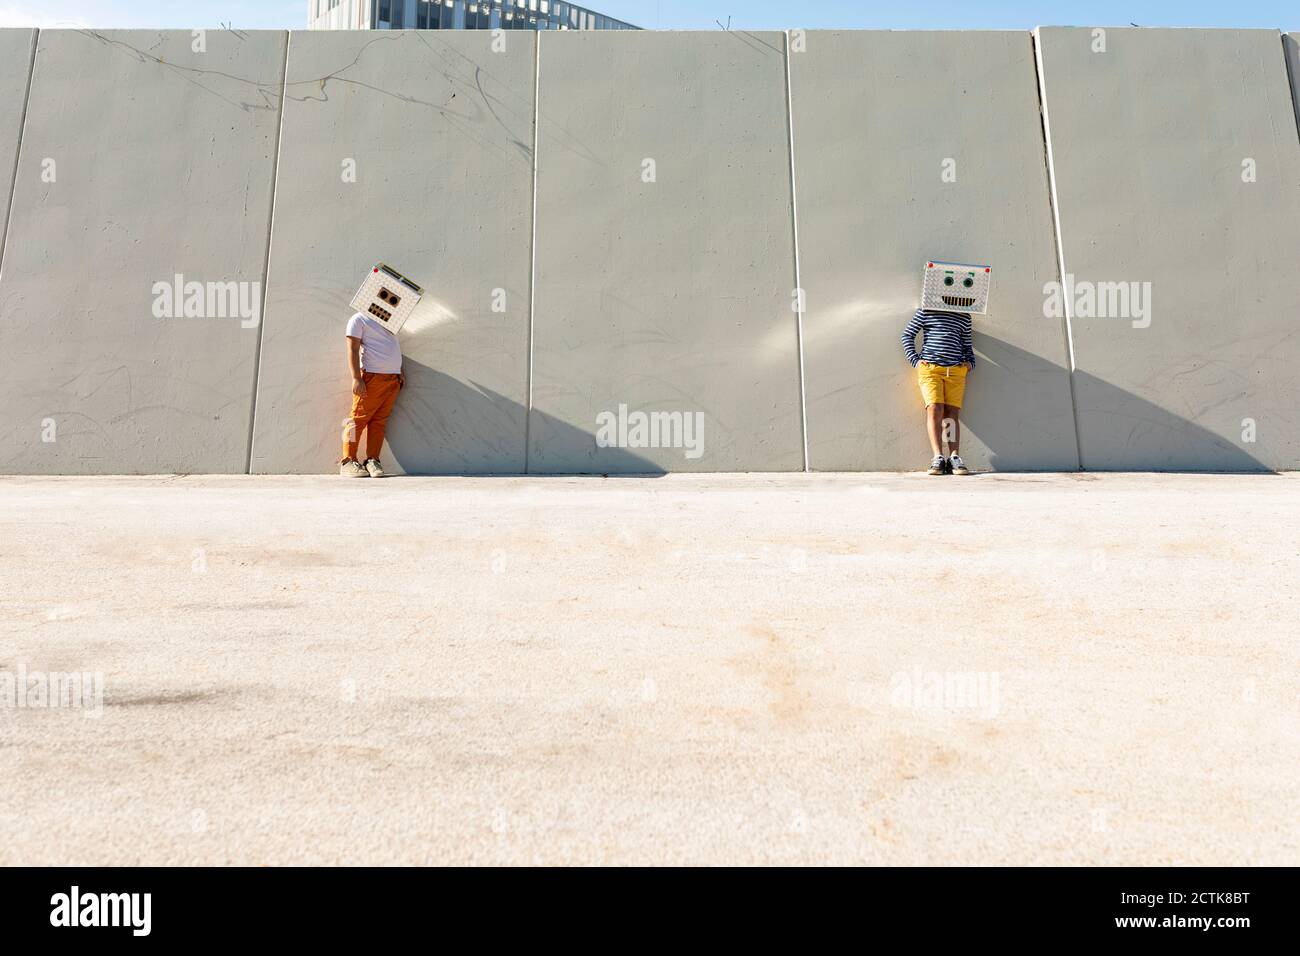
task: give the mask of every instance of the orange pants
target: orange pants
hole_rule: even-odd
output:
[[[350,417],[344,423],[343,446],[343,460],[356,459],[360,433],[364,430],[366,437],[366,457],[378,459],[383,445],[387,421],[390,416],[400,388],[399,375],[363,372],[362,378],[367,387],[366,395],[362,396],[353,395]]]

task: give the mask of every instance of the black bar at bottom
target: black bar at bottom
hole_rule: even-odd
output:
[[[700,942],[705,939],[776,941],[774,934],[800,933],[806,943],[847,933],[864,942],[890,932],[903,933],[925,947],[940,943],[1131,940],[1139,944],[1205,941],[1225,945],[1294,938],[1294,872],[1274,869],[934,869],[681,871],[621,873],[387,869],[0,869],[5,946],[55,942],[61,935],[82,943],[180,941],[216,944],[248,941],[339,946],[414,937],[451,943],[455,932],[489,943],[517,934],[531,943],[607,939],[611,928],[631,941]]]

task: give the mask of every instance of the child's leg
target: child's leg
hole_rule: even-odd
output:
[[[917,377],[923,401],[926,407],[926,419],[927,433],[932,449],[935,458],[942,457],[942,430],[944,384],[937,367],[923,361],[917,364]]]
[[[937,402],[926,406],[927,432],[934,456],[939,456],[943,455],[942,446],[944,409],[947,407]]]
[[[959,454],[960,434],[960,406],[950,405],[942,405],[943,433],[948,443],[950,456]]]
[[[392,375],[384,378],[376,377],[370,384],[369,388],[372,399],[372,410],[366,426],[366,459],[379,459],[386,432],[386,424],[391,414],[400,387],[397,375]]]
[[[945,370],[943,403],[944,435],[950,447],[949,455],[958,455],[960,440],[960,412],[964,399],[968,370],[965,366],[957,366]]]
[[[361,433],[367,430],[367,423],[370,416],[368,396],[363,397],[353,394],[350,414],[343,424],[343,436],[342,461],[355,460],[359,444]]]

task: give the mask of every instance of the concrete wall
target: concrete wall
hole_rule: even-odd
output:
[[[803,466],[796,314],[792,309],[795,280],[783,33],[566,33],[542,34],[533,393],[528,467],[535,472],[757,471],[800,470]],[[680,447],[596,447],[597,417],[620,414],[621,406],[629,413],[681,413]],[[685,422],[702,425],[703,442],[686,441]]]
[[[0,29],[0,204],[0,244],[5,236],[8,220],[9,200],[14,184],[14,178],[36,37],[36,30]],[[3,261],[0,257],[0,274],[3,268]]]
[[[927,259],[994,264],[992,312],[975,319],[977,368],[970,378],[962,454],[973,467],[1021,470],[1072,470],[1078,466],[1070,392],[1064,322],[1044,318],[1042,286],[1058,274],[1031,36],[1018,32],[809,32],[804,51],[792,51],[791,66],[802,286],[806,289],[805,351],[810,459],[813,470],[890,470],[915,468],[929,457],[915,372],[905,360],[899,333],[916,308]]]
[[[1102,52],[1092,30],[1060,28],[1039,31],[1066,272],[1079,280],[1076,302],[1088,292],[1082,283],[1117,282],[1150,289],[1150,315],[1131,307],[1126,314],[1085,317],[1083,302],[1071,321],[1076,362],[1075,387],[1084,468],[1103,470],[1238,470],[1295,468],[1300,460],[1300,378],[1300,324],[1294,295],[1300,247],[1300,146],[1279,35],[1272,31],[1109,29]]]
[[[44,31],[40,32],[0,289],[5,374],[0,375],[0,471],[30,473],[242,472],[245,468],[259,330],[239,317],[155,317],[156,282],[237,282],[248,295],[263,283],[286,33],[206,33],[206,52],[196,52],[191,33]]]
[[[252,462],[254,472],[320,472],[339,459],[341,424],[350,409],[344,330],[355,289],[376,261],[387,261],[426,287],[426,297],[401,334],[408,381],[389,426],[387,464],[393,472],[446,473],[523,472],[528,370],[533,130],[536,37],[528,32],[507,35],[503,51],[494,53],[489,32],[294,32],[291,42]]]
[[[0,31],[0,192],[14,186],[1,279],[0,473],[331,472],[349,399],[342,330],[363,271],[382,258],[423,282],[429,293],[403,335],[409,381],[390,427],[386,464],[396,473],[614,472],[789,470],[811,469],[917,469],[928,457],[915,382],[898,345],[928,257],[987,260],[996,267],[992,313],[976,320],[977,366],[964,415],[967,459],[994,471],[1078,468],[1131,469],[1295,469],[1300,458],[1297,318],[1289,289],[1300,244],[1300,131],[1286,65],[1300,78],[1295,40],[1269,31],[1108,30],[1103,53],[1090,29],[1030,33],[808,33],[774,33],[508,33],[501,51],[487,32],[207,33],[205,52],[185,33],[41,31],[28,93],[33,31]],[[1059,279],[1058,237],[1066,272],[1084,281],[1152,283],[1151,319],[1051,315],[1050,285]],[[155,318],[159,288],[178,274],[195,283],[243,283],[257,292],[257,316]],[[597,447],[597,431],[622,411],[635,436],[636,413],[676,413],[704,431],[690,447]],[[793,306],[800,283],[807,303],[802,325]]]

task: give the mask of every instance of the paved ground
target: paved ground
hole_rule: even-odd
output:
[[[0,862],[9,864],[368,863],[1300,863],[1300,649],[1300,476],[917,476],[680,476],[658,479],[446,479],[196,478],[0,479],[0,693],[0,838]],[[85,709],[41,706],[42,674],[101,672],[102,711],[87,680]],[[28,698],[13,688],[25,668]]]

